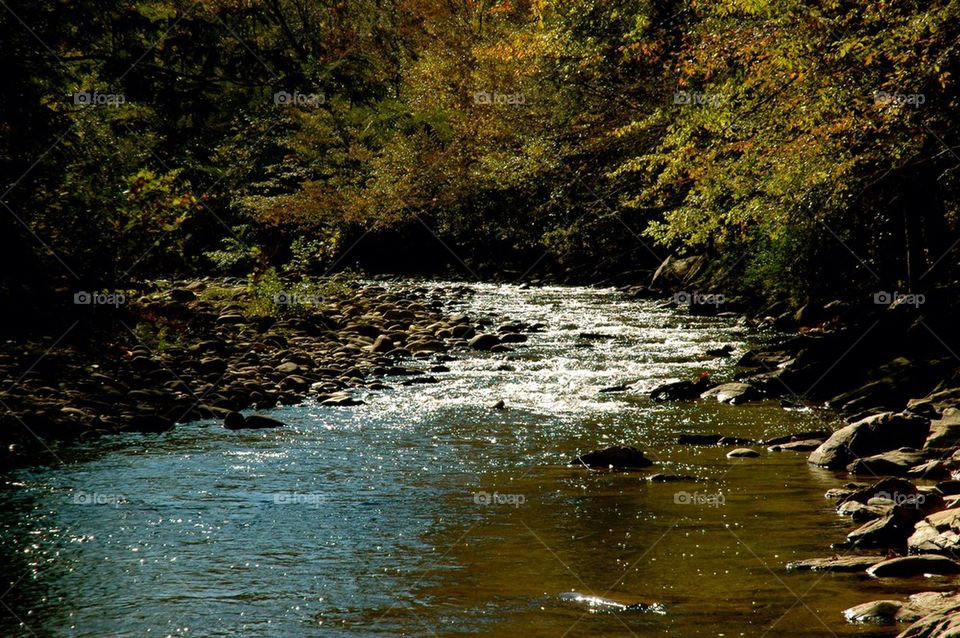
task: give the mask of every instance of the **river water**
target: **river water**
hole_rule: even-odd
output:
[[[850,530],[822,494],[844,478],[809,466],[801,453],[765,453],[758,459],[726,459],[727,448],[676,446],[678,432],[717,432],[756,439],[824,427],[816,415],[767,403],[736,407],[707,402],[652,405],[644,392],[662,382],[710,370],[719,379],[732,374],[729,360],[703,358],[704,350],[732,343],[738,354],[764,338],[734,319],[691,317],[646,301],[629,300],[612,289],[478,285],[455,311],[546,325],[511,353],[461,353],[437,383],[366,393],[364,406],[337,409],[308,403],[272,412],[290,427],[269,431],[226,431],[214,423],[188,423],[163,436],[118,436],[55,451],[59,461],[0,477],[0,561],[5,582],[0,603],[0,635],[5,636],[614,636],[763,636],[892,635],[894,629],[847,625],[840,612],[851,604],[918,591],[924,584],[879,582],[859,575],[786,572],[790,560],[831,554],[828,546]],[[573,454],[615,444],[639,445],[658,463],[650,471],[631,473],[592,472],[566,464]],[[623,605],[658,604],[651,609],[593,608],[560,595],[572,591],[609,598]],[[700,477],[699,483],[651,483],[643,478],[654,471]],[[599,393],[602,387],[632,383],[627,393]],[[581,332],[609,337],[582,339]],[[508,409],[490,409],[500,399]]]

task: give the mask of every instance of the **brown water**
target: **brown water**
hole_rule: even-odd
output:
[[[851,529],[822,496],[845,479],[808,466],[802,453],[765,453],[758,459],[727,460],[725,448],[673,445],[679,432],[715,432],[757,439],[824,426],[814,413],[784,410],[772,403],[734,407],[708,402],[652,405],[643,390],[706,369],[721,377],[730,374],[729,363],[701,358],[702,351],[731,342],[739,351],[768,336],[751,333],[732,319],[690,317],[605,290],[574,288],[521,289],[480,285],[460,310],[547,324],[511,354],[464,354],[438,384],[371,393],[358,408],[327,408],[311,404],[275,410],[290,427],[276,431],[230,432],[211,424],[188,424],[158,438],[122,436],[56,451],[62,462],[9,475],[0,494],[3,568],[9,590],[0,600],[0,635],[7,636],[635,636],[891,636],[897,629],[847,625],[840,612],[853,604],[947,586],[948,581],[876,581],[860,575],[786,572],[787,561],[832,554],[828,547]],[[658,464],[648,472],[594,473],[565,463],[573,454],[617,443],[640,445]],[[651,609],[594,608],[559,597],[569,591],[606,597],[623,605],[657,604]],[[701,483],[654,483],[643,479],[653,471],[697,476]],[[629,393],[600,394],[600,387],[636,381]],[[579,348],[581,331],[611,336]],[[505,412],[488,409],[499,398],[508,403]]]

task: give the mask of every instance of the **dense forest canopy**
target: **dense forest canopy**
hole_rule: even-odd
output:
[[[319,274],[355,265],[375,270],[438,273],[449,263],[465,277],[552,272],[582,281],[651,270],[668,254],[707,255],[713,286],[798,303],[848,290],[921,290],[955,279],[960,167],[957,78],[960,2],[733,0],[644,1],[568,0],[183,0],[5,0],[0,19],[5,86],[0,99],[3,248],[9,259],[3,294],[71,287],[120,287],[150,276],[193,273],[260,274],[276,268],[291,276]]]

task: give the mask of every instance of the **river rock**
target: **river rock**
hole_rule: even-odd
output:
[[[906,507],[895,505],[889,514],[865,524],[847,535],[847,546],[864,549],[869,548],[889,548],[900,549],[907,547],[907,540],[913,532],[915,523],[922,517],[922,512],[914,507]]]
[[[705,399],[713,398],[722,403],[739,404],[758,399],[760,398],[760,392],[753,386],[745,383],[733,382],[719,385],[704,392],[699,397]]]
[[[862,572],[884,558],[880,556],[835,556],[833,557],[809,559],[788,563],[787,569],[800,571],[804,570],[815,571],[848,572]]]
[[[681,400],[692,400],[701,396],[702,394],[715,385],[710,380],[709,375],[703,375],[695,381],[684,380],[661,385],[651,391],[650,397],[653,401],[658,402]]]
[[[620,469],[633,469],[649,467],[653,464],[639,449],[633,447],[613,446],[600,451],[596,451],[575,457],[571,462],[571,465],[584,465],[593,469],[605,468]]]
[[[395,345],[393,341],[386,335],[379,335],[370,348],[371,352],[376,353],[387,353],[394,349]]]
[[[893,600],[879,600],[861,604],[847,609],[842,613],[847,621],[853,623],[861,623],[890,624],[898,622],[898,613],[907,605],[903,601]]]
[[[769,446],[767,450],[774,452],[792,451],[797,452],[809,452],[817,449],[823,442],[821,439],[813,439],[811,440],[803,440],[793,441],[786,443]]]
[[[727,458],[752,458],[759,457],[760,453],[752,449],[748,448],[737,448],[727,453]]]
[[[708,356],[713,357],[725,358],[730,357],[734,349],[733,346],[728,344],[723,346],[719,348],[711,349],[706,350],[705,354]]]
[[[946,478],[950,476],[950,466],[946,461],[938,459],[934,459],[914,466],[907,471],[907,476],[922,479],[937,480]]]
[[[949,509],[934,513],[924,518],[916,524],[915,530],[908,540],[908,547],[911,553],[933,553],[953,557],[960,558],[960,509]]]
[[[492,350],[495,346],[500,345],[500,339],[495,335],[487,333],[480,333],[469,340],[467,345],[471,348],[477,350]]]
[[[960,603],[955,603],[921,618],[896,637],[898,638],[957,638],[960,634]]]
[[[767,446],[778,446],[787,444],[793,442],[797,442],[818,440],[822,442],[829,438],[832,433],[824,430],[815,430],[813,431],[807,431],[769,439],[764,440],[760,443]]]
[[[223,421],[224,428],[231,430],[242,429],[245,423],[245,417],[240,412],[234,411],[230,411],[226,416]]]
[[[699,482],[702,480],[698,477],[689,475],[679,475],[659,473],[655,473],[647,477],[648,481],[656,483],[685,482]]]
[[[858,457],[867,457],[903,447],[918,447],[924,444],[929,431],[929,420],[912,414],[887,412],[865,418],[838,430],[808,457],[808,462],[815,465],[836,469],[843,468]]]
[[[960,442],[960,410],[953,408],[947,408],[940,419],[931,421],[930,426],[930,432],[924,445],[925,448],[948,448],[957,446]]]
[[[874,476],[905,476],[909,470],[923,460],[922,452],[909,448],[901,448],[901,449],[863,458],[858,458],[847,466],[847,471],[853,474],[862,474]]]
[[[888,505],[870,505],[861,503],[857,501],[848,501],[841,504],[837,509],[837,513],[842,516],[849,516],[853,522],[861,524],[868,521],[876,519],[889,514],[892,509],[892,504]]]
[[[855,606],[844,611],[844,615],[850,623],[876,623],[880,624],[907,623],[915,622],[931,614],[937,613],[960,603],[957,595],[952,592],[920,592],[910,596],[907,601],[891,600],[874,601]]]
[[[927,574],[955,574],[960,572],[960,564],[948,557],[936,555],[922,555],[918,556],[908,556],[895,558],[883,561],[867,569],[867,573],[874,577],[908,577]]]
[[[881,498],[896,502],[905,502],[918,494],[918,488],[911,482],[902,478],[891,477],[880,480],[868,486],[860,484],[851,484],[846,488],[854,490],[841,499],[841,502],[854,501],[866,504],[876,498]]]

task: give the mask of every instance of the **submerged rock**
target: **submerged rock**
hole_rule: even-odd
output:
[[[810,440],[801,440],[769,446],[767,449],[772,452],[782,452],[786,451],[803,452],[809,452],[818,448],[823,442],[821,439],[812,439]]]
[[[804,570],[815,571],[850,572],[862,572],[884,558],[881,556],[836,556],[824,558],[816,558],[792,562],[787,564],[787,569],[800,571]]]
[[[627,604],[602,596],[584,594],[574,591],[569,592],[563,592],[557,596],[560,600],[581,605],[588,607],[592,611],[659,611],[663,608],[659,605],[643,603]]]
[[[276,419],[262,415],[255,414],[246,417],[241,421],[232,415],[238,415],[242,417],[239,413],[233,412],[224,421],[224,427],[231,430],[248,429],[262,429],[282,427],[286,424]]]
[[[762,445],[771,446],[784,445],[792,442],[818,440],[822,442],[829,438],[832,433],[824,430],[812,430],[769,439],[761,441]]]
[[[577,456],[571,461],[570,465],[584,465],[592,469],[633,469],[649,467],[654,463],[646,458],[641,450],[633,447],[615,446]]]
[[[689,475],[677,475],[660,473],[656,473],[647,477],[648,481],[657,483],[676,482],[698,482],[702,480],[698,477]]]

